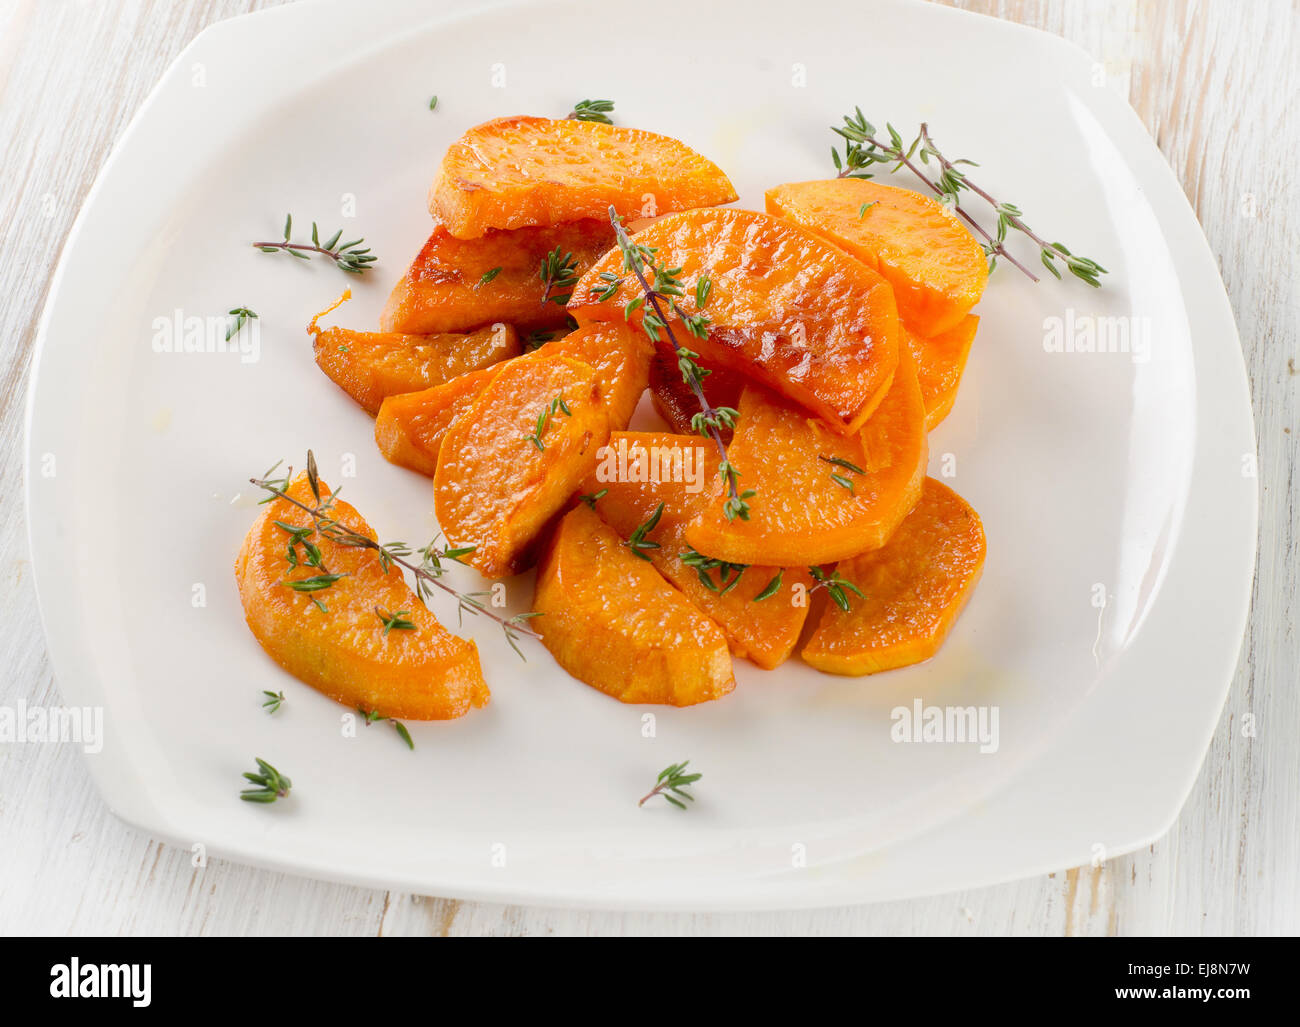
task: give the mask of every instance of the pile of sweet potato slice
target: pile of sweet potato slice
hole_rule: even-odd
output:
[[[943,206],[913,191],[852,179],[787,184],[768,191],[766,213],[728,208],[736,193],[719,167],[677,140],[647,132],[576,120],[512,117],[475,127],[449,149],[430,189],[431,236],[393,290],[377,332],[311,326],[318,366],[375,419],[375,442],[388,461],[431,478],[431,501],[442,533],[483,576],[498,579],[537,566],[532,626],[562,667],[586,683],[625,702],[687,705],[719,697],[734,689],[733,656],[770,670],[796,652],[820,671],[862,675],[923,660],[936,652],[974,586],[984,559],[984,533],[976,512],[946,486],[926,477],[927,435],[951,410],[979,319],[971,313],[988,273],[980,246]],[[352,624],[348,652],[332,649],[329,618],[305,616],[310,596],[270,587],[282,542],[263,516],[241,553],[241,583],[258,580],[243,589],[250,625],[280,662],[321,689],[351,701],[364,692],[385,715],[454,717],[487,699],[471,643],[461,650],[423,608],[434,650],[404,639],[422,673],[372,670],[365,661],[388,647],[362,645]],[[646,219],[631,240],[686,283],[707,276],[708,292],[682,295],[665,331],[652,329],[615,234],[614,219]],[[690,347],[709,405],[737,411],[715,439],[693,430],[699,400],[684,378],[672,340]],[[302,606],[291,645],[279,644],[260,605]],[[745,517],[724,508],[727,465],[739,474],[749,500]],[[645,392],[668,430],[628,431]],[[358,573],[349,590],[395,588],[385,575]],[[706,315],[708,330],[687,332],[682,319]],[[445,681],[422,672],[445,662]]]

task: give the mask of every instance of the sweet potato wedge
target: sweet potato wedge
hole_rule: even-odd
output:
[[[864,261],[892,285],[901,319],[921,336],[928,337],[956,327],[981,296],[987,277],[987,259],[973,235],[940,202],[919,193],[866,180],[847,178],[786,184],[769,190],[766,195],[766,210],[811,230]]]
[[[481,673],[476,645],[447,632],[406,583],[399,567],[384,568],[374,550],[341,545],[314,530],[311,516],[282,498],[266,505],[247,535],[236,560],[235,575],[249,628],[267,653],[289,673],[346,706],[400,719],[435,720],[456,718],[488,702],[490,692]],[[334,499],[329,516],[356,532],[374,539],[374,533],[351,505]],[[307,505],[316,504],[305,473],[293,480],[286,494]],[[414,628],[387,630],[378,610],[412,624]],[[312,580],[326,574],[340,576],[325,588],[308,591]],[[319,567],[307,565],[308,543],[320,551]],[[329,487],[319,482],[323,502],[331,499]],[[291,547],[296,551],[294,564],[288,558]]]
[[[714,283],[705,313],[711,319],[707,339],[690,338],[678,324],[679,340],[709,361],[758,380],[821,417],[846,436],[859,429],[883,397],[897,365],[901,331],[889,283],[863,264],[799,226],[764,214],[739,210],[696,210],[667,216],[632,237],[638,244],[656,248],[656,261],[662,268],[680,268],[683,281],[690,285],[706,270]],[[622,256],[617,249],[600,259],[575,287],[569,309],[579,322],[624,319],[624,306],[639,293],[626,280],[613,295],[601,301],[608,284],[600,274],[622,275]],[[678,302],[688,315],[696,312],[693,290]]]
[[[714,486],[713,499],[685,530],[688,543],[706,556],[735,563],[805,566],[835,562],[883,545],[919,498],[928,457],[924,409],[912,357],[904,345],[894,382],[881,404],[859,433],[845,437],[759,386],[748,386],[740,399],[740,415],[727,457],[741,474],[740,487],[757,492],[749,501],[750,519],[725,520],[719,482]]]
[[[386,397],[428,388],[519,354],[520,346],[517,333],[511,325],[500,323],[471,332],[422,335],[385,332],[364,332],[341,328],[315,329],[313,346],[316,361],[321,370],[369,413],[375,415]]]
[[[718,626],[696,609],[647,562],[636,558],[615,532],[590,510],[579,504],[561,519],[538,566],[533,609],[542,615],[530,622],[561,666],[579,680],[623,702],[685,706],[718,698],[733,690],[735,682],[726,640]]]
[[[540,273],[543,260],[557,247],[574,260],[580,274],[614,244],[614,232],[607,220],[586,220],[556,226],[491,232],[470,242],[455,238],[439,224],[390,295],[379,322],[385,330],[407,332],[442,332],[463,330],[494,322],[514,323],[528,330],[563,326],[567,318],[562,300],[567,290],[548,294]]]
[[[581,487],[599,516],[627,540],[642,526],[654,521],[632,553],[647,560],[723,631],[734,656],[747,657],[766,670],[782,663],[794,649],[806,618],[807,606],[793,601],[797,584],[809,589],[812,579],[805,568],[714,566],[691,551],[684,531],[709,501],[712,481],[718,477],[719,455],[711,440],[693,436],[658,433],[614,432],[595,466]]]
[[[382,405],[376,420],[375,436],[378,447],[390,462],[433,477],[442,440],[455,417],[467,409],[505,364],[499,364],[420,392],[388,397]],[[643,335],[624,325],[600,324],[584,328],[546,344],[525,359],[567,356],[590,365],[597,375],[597,393],[611,428],[625,428],[646,385],[651,345]]]
[[[980,319],[975,315],[967,315],[957,326],[927,339],[919,336],[904,328],[906,340],[917,366],[918,378],[926,411],[927,430],[933,430],[949,413],[955,400],[962,375]]]
[[[429,209],[456,238],[473,239],[491,230],[556,225],[587,218],[604,220],[611,205],[623,216],[634,217],[733,202],[737,197],[731,183],[717,166],[675,139],[646,131],[577,120],[521,116],[500,118],[475,127],[449,148],[429,192]]]
[[[927,477],[920,501],[882,548],[839,564],[836,571],[864,594],[853,597],[848,612],[828,603],[815,631],[801,652],[803,659],[820,671],[846,675],[863,675],[913,664],[929,658],[939,649],[976,584],[985,559],[986,539],[979,516],[960,496],[936,480]]]
[[[435,510],[440,529],[454,545],[476,547],[464,560],[488,577],[501,577],[520,572],[530,559],[533,539],[568,500],[595,460],[595,453],[608,437],[608,417],[599,397],[599,380],[592,366],[560,355],[544,357],[539,354],[512,361],[485,387],[471,407],[456,417],[442,438],[434,479]]]

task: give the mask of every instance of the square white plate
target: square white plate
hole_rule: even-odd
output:
[[[912,2],[775,4],[537,5],[486,9],[471,17],[415,0],[371,6],[330,0],[240,18],[208,29],[177,59],[122,139],[87,201],[58,269],[43,323],[29,412],[28,507],[36,575],[52,660],[67,704],[104,706],[107,741],[89,766],[113,811],[151,833],[249,863],[426,893],[491,900],[633,908],[766,908],[838,904],[978,885],[1124,853],[1164,833],[1185,799],[1220,713],[1246,619],[1256,525],[1253,424],[1235,329],[1213,258],[1176,181],[1133,112],[1093,80],[1091,59],[1057,37]],[[334,323],[372,327],[388,290],[429,232],[425,190],[445,147],[469,126],[505,113],[563,114],[581,97],[613,97],[617,121],[678,136],[721,164],[751,208],[770,184],[829,175],[830,126],[855,105],[906,132],[925,119],[945,152],[980,159],[980,184],[1023,207],[1030,221],[1111,269],[1100,292],[1073,280],[1032,284],[1004,264],[977,310],[983,319],[955,411],[932,437],[932,466],[983,514],[990,546],[982,583],[939,657],[915,668],[860,680],[821,676],[795,660],[770,674],[738,663],[738,690],[725,700],[685,710],[623,706],[568,678],[536,644],[521,664],[490,624],[468,622],[493,691],[492,705],[456,723],[413,725],[413,754],[381,725],[346,736],[342,709],[280,672],[245,629],[230,565],[257,508],[247,477],[314,448],[325,480],[341,487],[383,536],[421,542],[433,532],[429,482],[385,463],[373,446],[370,419],[315,369],[304,323],[349,284],[357,295]],[[914,702],[999,708],[999,748],[892,743],[890,710]],[[247,245],[279,233],[285,213],[366,238],[382,260],[363,280]],[[155,318],[220,315],[238,305],[259,311],[260,358],[154,352]],[[1146,360],[1129,353],[1055,353],[1044,348],[1049,319],[1117,318],[1151,340]],[[688,757],[705,775],[690,813],[634,804],[663,766]],[[294,777],[291,800],[261,808],[236,798],[255,754]],[[259,709],[261,689],[285,690],[289,700],[275,717]],[[513,610],[528,607],[531,577],[508,583]]]

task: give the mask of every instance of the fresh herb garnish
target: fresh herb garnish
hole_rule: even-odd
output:
[[[694,801],[694,796],[684,789],[702,778],[702,773],[683,773],[690,760],[666,767],[658,776],[655,787],[638,801],[638,806],[644,806],[646,802],[657,796],[662,796],[667,802],[684,811],[687,807],[682,800]]]
[[[321,574],[306,578],[294,580],[287,580],[281,583],[295,592],[315,592],[329,588],[337,581],[342,579],[347,574]]]
[[[781,588],[783,576],[783,568],[773,577],[760,593],[759,593],[751,600],[755,602],[767,599],[776,594]]]
[[[292,784],[291,780],[261,758],[254,758],[260,772],[244,772],[243,777],[259,787],[240,791],[240,798],[245,801],[261,803],[272,803],[289,795]]]
[[[851,608],[847,593],[850,591],[860,598],[866,598],[856,585],[839,575],[837,570],[828,573],[823,571],[818,567],[813,566],[808,568],[816,583],[810,590],[810,594],[821,588],[825,588],[829,596],[841,610],[847,612]]]
[[[612,120],[607,115],[614,111],[615,105],[613,101],[607,100],[581,100],[575,104],[572,111],[567,115],[568,119],[601,123],[606,124],[612,124]]]
[[[478,282],[478,286],[482,286],[488,284],[496,278],[502,270],[502,266],[497,266],[484,273]]]
[[[230,341],[244,326],[249,319],[257,319],[259,315],[247,307],[238,307],[232,309],[227,313],[235,319],[226,330],[225,341]]]
[[[267,690],[263,690],[263,696],[266,697],[262,703],[262,707],[270,714],[276,713],[285,700],[285,696],[283,692],[275,692]]]
[[[374,711],[366,711],[363,707],[358,707],[358,711],[362,716],[366,726],[379,721],[386,721],[391,724],[398,735],[405,743],[409,749],[414,750],[413,740],[408,730],[403,723],[392,718],[383,716]]]
[[[1034,281],[1039,278],[1008,251],[1005,245],[1008,230],[1015,229],[1037,244],[1041,263],[1059,280],[1061,275],[1054,262],[1061,261],[1070,273],[1093,287],[1100,287],[1099,276],[1108,272],[1094,260],[1074,255],[1062,242],[1049,243],[1029,228],[1020,209],[1013,204],[999,201],[968,178],[958,165],[979,166],[976,162],[964,159],[950,160],[935,146],[926,122],[921,123],[918,134],[910,145],[905,145],[902,137],[892,125],[886,124],[889,143],[876,139],[876,129],[864,116],[859,107],[854,114],[845,116],[843,125],[831,129],[845,140],[844,155],[832,147],[832,161],[840,178],[871,178],[867,168],[881,164],[891,164],[893,172],[905,166],[983,238],[982,246],[992,271],[999,257],[1005,259]],[[992,235],[958,202],[959,194],[968,191],[986,201],[998,216],[995,231]],[[940,173],[933,179],[923,168],[933,159]],[[920,165],[914,162],[913,157],[919,157]]]
[[[649,562],[650,558],[645,551],[659,549],[660,543],[647,540],[646,535],[658,525],[664,510],[664,504],[661,500],[649,517],[635,529],[629,538],[623,544],[629,548],[634,555]]]
[[[338,231],[324,243],[320,242],[317,224],[312,222],[311,244],[291,242],[292,216],[287,214],[282,241],[274,242],[255,242],[250,245],[266,253],[282,251],[300,259],[309,260],[311,253],[317,253],[329,258],[342,270],[351,274],[363,274],[378,257],[370,253],[370,247],[359,248],[364,239],[360,239],[339,245],[342,230]]]
[[[436,110],[438,103],[438,95],[433,95],[429,102],[429,110]]]
[[[837,457],[828,457],[819,453],[817,458],[833,466],[838,467],[859,475],[866,473],[862,468],[843,458]],[[837,472],[832,472],[830,476],[835,483],[848,490],[851,496],[855,495],[853,482],[845,475]]]
[[[572,287],[579,281],[578,264],[572,252],[562,253],[558,246],[543,258],[539,271],[539,277],[544,285],[541,301],[542,306],[549,301],[561,305],[567,304],[571,296]]]
[[[552,418],[561,414],[571,417],[572,413],[561,393],[555,397],[546,405],[538,416],[534,432],[523,436],[526,440],[531,441],[539,451],[544,451],[546,447],[541,439]]]
[[[711,591],[724,595],[736,587],[748,565],[728,562],[706,556],[691,548],[678,554],[683,563],[695,569],[698,577],[702,584]],[[718,582],[714,581],[710,571],[718,570]]]
[[[578,498],[591,509],[595,510],[597,502],[610,492],[608,488],[604,488],[594,493],[583,494]]]
[[[383,633],[386,638],[391,630],[403,630],[412,631],[416,630],[416,624],[409,619],[409,610],[400,610],[393,613],[389,613],[376,606],[374,611],[379,619],[383,626]]]

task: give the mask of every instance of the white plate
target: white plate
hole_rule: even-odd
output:
[[[654,8],[556,3],[459,16],[412,1],[379,6],[332,2],[283,8],[211,27],[179,57],[135,120],[93,189],[62,259],[43,323],[30,409],[28,495],[34,561],[51,656],[67,703],[106,708],[106,744],[89,766],[114,812],[151,833],[250,863],[428,893],[505,901],[648,908],[746,908],[837,904],[970,886],[1085,862],[1142,846],[1168,829],[1196,773],[1223,703],[1246,617],[1256,523],[1253,427],[1235,329],[1214,263],[1180,188],[1131,110],[1093,80],[1091,59],[1054,37],[928,5],[893,3],[734,6],[671,2]],[[358,294],[335,323],[372,325],[389,288],[429,231],[424,191],[444,148],[468,126],[508,112],[561,113],[585,96],[614,97],[619,121],[676,135],[721,163],[750,207],[770,184],[826,175],[833,122],[854,105],[909,129],[925,119],[947,152],[981,159],[980,184],[1024,207],[1032,222],[1110,267],[1104,290],[997,271],[978,310],[984,318],[955,411],[932,437],[932,474],[955,462],[951,483],[983,514],[990,546],[983,581],[940,656],[925,665],[864,680],[819,676],[796,660],[772,674],[741,665],[733,697],[685,711],[622,706],[566,677],[536,645],[523,665],[488,624],[466,624],[480,645],[494,701],[458,723],[413,726],[414,754],[381,726],[344,738],[337,706],[278,671],[245,629],[230,565],[256,510],[246,479],[282,456],[300,466],[307,447],[385,537],[420,541],[432,532],[428,481],[384,463],[372,444],[370,420],[315,369],[303,324],[347,284]],[[364,281],[248,246],[279,231],[285,211],[366,237],[382,260]],[[241,304],[260,312],[261,359],[152,351],[155,317],[219,314]],[[891,708],[924,703],[998,706],[1001,748],[891,743]],[[1151,356],[1045,352],[1045,318],[1145,318]],[[662,766],[689,757],[705,775],[690,813],[634,804]],[[235,798],[255,754],[294,777],[293,799],[267,809]],[[259,710],[262,688],[289,695],[276,717]],[[532,580],[511,583],[512,602],[526,608]]]

